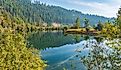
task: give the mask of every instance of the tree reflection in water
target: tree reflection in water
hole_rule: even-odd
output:
[[[83,62],[87,69],[88,70],[121,70],[121,41],[118,39],[110,40],[106,39],[108,40],[99,39],[101,38],[97,38],[93,40],[88,39],[86,43],[87,44],[85,44],[83,49],[89,48],[89,54],[90,55],[81,57],[81,61]]]

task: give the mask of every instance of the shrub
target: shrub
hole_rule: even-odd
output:
[[[21,34],[17,33],[15,33],[13,32],[15,31],[10,28],[2,28],[2,26],[0,26],[0,70],[10,70],[8,69],[13,70],[43,70],[45,68],[46,64],[44,64],[44,60],[43,62],[38,54],[38,51],[34,49],[28,48],[27,49],[26,45],[27,47],[26,42],[24,38]]]

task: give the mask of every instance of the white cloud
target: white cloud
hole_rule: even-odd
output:
[[[121,0],[116,0],[118,1],[115,0],[115,2],[112,1],[111,3],[105,3],[91,2],[86,2],[78,0],[72,1],[70,0],[70,3],[72,3],[78,6],[82,7],[86,7],[87,8],[86,12],[84,9],[84,11],[80,9],[80,11],[82,11],[84,13],[95,14],[108,17],[116,17],[116,14],[120,6],[121,2]]]
[[[102,16],[111,17],[116,17],[116,14],[121,4],[121,0],[39,0],[42,2],[52,5],[60,6],[68,9],[73,9],[78,10],[84,13],[93,14]]]

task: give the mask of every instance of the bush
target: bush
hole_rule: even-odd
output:
[[[38,51],[34,49],[34,50],[30,48],[27,48],[26,42],[24,38],[21,34],[17,33],[15,33],[13,32],[15,31],[10,28],[2,28],[2,26],[0,26],[0,70],[10,70],[8,69],[13,70],[42,70],[44,69],[46,65],[44,63],[41,59],[42,58],[38,58],[41,56],[38,55]]]

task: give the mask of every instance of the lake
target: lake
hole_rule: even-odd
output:
[[[50,32],[39,32],[31,34],[28,40],[34,47],[40,50],[40,54],[43,60],[46,60],[48,65],[50,65],[45,69],[48,70],[89,70],[87,69],[94,70],[101,70],[101,69],[105,70],[109,70],[116,64],[112,64],[112,63],[119,62],[120,65],[121,59],[120,57],[121,55],[118,55],[116,54],[120,52],[116,52],[116,50],[115,50],[109,47],[110,45],[108,47],[107,43],[117,42],[121,41],[119,39],[115,39],[110,41],[110,40],[104,38],[100,38],[92,36],[83,35],[79,34],[65,34],[61,31],[54,31]],[[117,59],[113,59],[110,57],[115,56],[116,58]],[[118,67],[118,64],[117,66],[114,67]],[[115,53],[113,53],[114,51],[115,51]],[[112,61],[114,62],[111,62]]]

